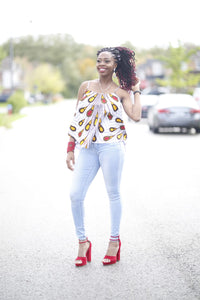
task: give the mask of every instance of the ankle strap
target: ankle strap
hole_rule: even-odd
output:
[[[114,241],[112,242],[119,241],[120,240],[120,236],[110,236],[110,241]]]
[[[79,244],[82,244],[88,242],[88,238],[85,240],[79,240]]]

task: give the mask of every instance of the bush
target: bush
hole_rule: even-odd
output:
[[[7,103],[12,105],[12,112],[15,113],[19,113],[21,109],[27,105],[27,101],[26,101],[22,92],[21,91],[17,91],[13,93],[9,98],[7,102]]]
[[[21,118],[25,117],[25,115],[19,114],[15,114],[9,115],[6,113],[7,114],[0,113],[0,127],[12,128],[12,122],[13,122]]]
[[[6,127],[7,128],[11,128],[10,117],[9,119],[10,116],[6,114],[0,114],[0,126]]]

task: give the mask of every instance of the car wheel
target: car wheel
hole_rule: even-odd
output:
[[[196,132],[196,133],[200,133],[200,128],[195,128]]]
[[[159,128],[157,127],[153,127],[152,130],[154,133],[158,133],[159,132]]]

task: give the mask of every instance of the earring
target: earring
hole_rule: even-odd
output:
[[[115,74],[116,69],[117,68],[113,69],[113,76],[115,79],[116,76],[116,72]]]

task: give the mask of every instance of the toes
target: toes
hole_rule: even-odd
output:
[[[75,260],[76,265],[77,264],[81,264],[83,262],[80,260]]]
[[[110,259],[103,259],[104,264],[105,263],[109,263],[110,261]]]

